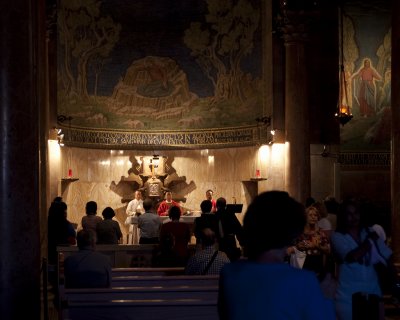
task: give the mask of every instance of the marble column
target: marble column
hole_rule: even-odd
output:
[[[391,228],[392,242],[392,247],[394,251],[394,258],[396,262],[400,262],[400,125],[399,127],[400,119],[400,60],[396,58],[392,60],[391,70],[392,69],[391,87],[392,97],[391,105],[392,115],[392,134],[391,165],[391,188],[392,210],[392,224]],[[392,57],[398,57],[398,52],[400,55],[400,24],[395,22],[398,20],[398,14],[400,11],[400,1],[392,1]]]
[[[0,265],[0,318],[5,319],[24,319],[28,313],[30,319],[40,319],[40,269],[41,265],[39,215],[40,207],[39,194],[40,190],[39,139],[40,126],[39,115],[43,96],[40,92],[43,84],[40,61],[43,54],[42,44],[39,38],[39,29],[44,17],[39,13],[44,4],[42,0],[17,0],[12,2],[2,1],[0,5],[0,35],[1,47],[0,86],[1,104],[0,121],[1,125],[0,144],[1,160],[0,183],[0,250],[1,254]]]
[[[283,22],[282,29],[285,48],[285,138],[287,147],[286,160],[285,187],[291,196],[302,203],[311,195],[311,176],[310,153],[309,118],[309,111],[307,85],[308,81],[307,77],[306,60],[306,44],[308,40],[308,32],[307,34],[308,21],[314,12],[306,10],[301,10],[297,7],[293,9],[290,6],[290,1],[281,1],[281,7],[283,14]]]

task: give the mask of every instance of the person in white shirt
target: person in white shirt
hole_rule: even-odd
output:
[[[141,192],[139,190],[135,191],[135,198],[129,202],[126,210],[127,218],[126,217],[125,225],[129,225],[129,230],[127,242],[129,244],[138,244],[139,242],[140,235],[139,234],[140,230],[139,232],[137,225],[137,220],[133,221],[132,222],[132,217],[134,217],[144,213],[142,196]]]

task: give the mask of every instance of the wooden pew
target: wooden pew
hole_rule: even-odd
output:
[[[197,287],[186,285],[171,287],[124,287],[102,288],[72,289],[65,289],[63,293],[63,305],[67,306],[73,301],[98,301],[121,300],[148,300],[152,301],[157,300],[167,300],[173,298],[179,300],[197,299],[207,301],[217,301],[218,286],[205,286]]]
[[[207,300],[197,299],[176,299],[170,298],[166,300],[130,300],[86,301],[73,301],[69,304],[68,309],[64,310],[64,320],[112,320],[116,319],[133,320],[141,319],[162,320],[172,319],[177,320],[218,320],[218,315],[216,302]]]
[[[151,263],[154,251],[157,245],[151,244],[129,245],[118,244],[114,245],[96,245],[96,251],[103,253],[109,257],[113,268],[136,268],[151,267]],[[62,255],[65,258],[79,250],[76,246],[58,246],[57,249],[58,253]],[[195,245],[189,243],[188,248],[190,254],[193,254],[195,250]]]
[[[76,247],[60,248],[59,253],[58,273],[59,277],[58,288],[61,309],[60,318],[64,320],[75,319],[137,319],[144,318],[158,320],[175,319],[218,320],[217,309],[218,284],[219,276],[192,276],[184,275],[184,268],[166,268],[134,267],[120,268],[136,257],[144,250],[147,254],[151,253],[154,246],[99,246],[97,250],[104,253],[108,253],[113,257],[112,282],[112,288],[96,289],[65,289],[64,284],[63,261],[66,256],[74,253],[77,249]]]
[[[196,319],[218,320],[217,310],[218,288],[219,276],[184,276],[130,276],[128,282],[122,277],[113,277],[112,288],[67,289],[60,285],[60,294],[62,310],[62,319],[139,319],[143,317],[156,320],[160,319]]]
[[[180,275],[184,275],[185,271],[185,267],[157,268],[147,267],[144,267],[140,268],[113,268],[112,271],[112,277],[129,276],[157,276]]]
[[[113,277],[111,287],[159,287],[192,286],[196,287],[211,286],[218,286],[219,276],[217,275],[193,276],[189,275],[180,275],[176,276],[121,276]]]

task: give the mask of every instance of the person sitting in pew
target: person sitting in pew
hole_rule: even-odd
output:
[[[243,230],[242,226],[236,216],[234,212],[229,211],[227,208],[226,199],[222,197],[217,199],[216,204],[217,210],[215,214],[217,218],[218,222],[219,230],[219,236],[218,241],[220,250],[226,253],[230,260],[230,261],[234,261],[238,260],[241,256],[241,249],[237,245],[236,238],[241,246],[243,243]]]
[[[185,266],[185,260],[180,256],[177,253],[174,249],[175,239],[174,235],[170,233],[166,233],[160,236],[160,243],[153,253],[152,262],[152,267],[162,268],[181,267]]]
[[[85,209],[86,215],[82,217],[81,221],[81,225],[83,229],[87,229],[92,230],[96,233],[96,226],[101,220],[102,222],[102,218],[97,215],[97,203],[94,201],[88,201],[86,204]]]
[[[197,248],[201,248],[202,231],[206,228],[210,228],[215,234],[217,239],[219,238],[219,229],[218,218],[215,213],[212,212],[212,202],[209,200],[203,200],[200,205],[201,211],[202,212],[200,217],[196,217],[194,221],[194,227],[193,225],[194,234],[196,238],[196,242]]]
[[[185,265],[189,256],[188,244],[191,238],[191,232],[190,228],[188,224],[180,221],[181,212],[180,208],[176,206],[172,206],[169,210],[168,214],[171,221],[166,223],[162,224],[160,232],[160,239],[165,235],[172,234],[174,238],[174,242],[173,249],[177,255],[181,257],[181,258]]]
[[[97,244],[119,244],[122,239],[122,233],[118,221],[112,219],[115,215],[115,211],[110,207],[107,207],[103,210],[102,215],[104,219],[98,223],[97,222],[96,228],[97,240]]]
[[[109,257],[99,252],[95,252],[96,237],[96,233],[88,229],[81,229],[77,235],[77,243],[79,250],[78,252],[65,258],[64,264],[65,286],[67,288],[92,288],[111,287],[112,266]]]
[[[220,271],[224,265],[230,262],[229,258],[227,256],[224,252],[220,251],[215,247],[216,243],[216,236],[214,232],[210,228],[206,228],[201,231],[201,238],[202,250],[198,251],[191,257],[190,257],[185,269],[185,273],[189,275],[218,275]]]
[[[58,257],[57,246],[74,246],[76,243],[76,232],[72,223],[67,218],[67,204],[63,202],[61,197],[56,197],[53,201],[48,212],[48,280],[51,285],[51,289],[54,293],[54,299],[53,301],[56,307],[58,307],[58,285],[57,281],[59,276],[59,272],[57,267]]]

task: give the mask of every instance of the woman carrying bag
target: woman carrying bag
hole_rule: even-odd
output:
[[[340,206],[337,218],[337,227],[331,238],[331,244],[339,264],[338,283],[336,291],[335,301],[337,316],[338,320],[362,319],[365,312],[368,312],[368,319],[384,319],[384,308],[381,300],[382,292],[377,273],[374,266],[377,261],[374,256],[375,242],[384,259],[388,260],[393,252],[390,249],[376,234],[371,232],[363,223],[361,216],[360,204],[356,201],[352,200],[346,200]]]

